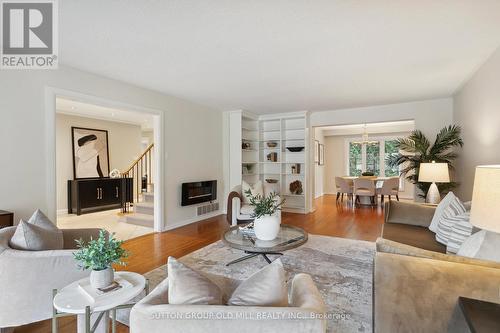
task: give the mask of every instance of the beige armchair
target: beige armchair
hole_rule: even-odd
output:
[[[395,196],[398,202],[399,200],[399,181],[400,181],[399,177],[391,177],[391,178],[384,180],[383,183],[382,187],[377,189],[377,195],[381,195],[381,199],[382,203],[384,200],[384,196],[388,196],[389,200],[391,200],[391,196]]]
[[[7,331],[6,328],[18,326],[51,318],[52,314],[52,290],[62,288],[70,283],[89,275],[89,271],[81,271],[73,257],[73,253],[76,245],[74,240],[81,238],[85,240],[98,237],[99,229],[63,229],[64,241],[64,250],[36,251],[21,251],[10,248],[9,243],[17,227],[8,227],[0,230],[0,329]]]
[[[337,190],[337,194],[336,201],[338,202],[340,197],[341,202],[343,201],[344,195],[345,193],[348,199],[352,199],[353,193],[353,184],[352,180],[349,180],[342,177],[335,177],[335,182]]]
[[[376,182],[370,177],[361,177],[354,180],[354,190],[355,202],[358,201],[359,203],[359,198],[362,197],[370,197],[371,203],[375,205],[376,187]]]
[[[292,279],[289,298],[289,307],[258,307],[215,305],[168,305],[168,278],[162,282],[147,296],[139,302],[132,308],[130,318],[130,332],[135,333],[145,332],[182,333],[222,333],[233,332],[244,333],[267,332],[292,332],[297,333],[326,332],[326,323],[324,316],[326,307],[317,288],[309,275],[305,274],[298,274]],[[216,283],[222,290],[226,299],[230,296],[240,282],[221,276],[209,275],[210,279]]]

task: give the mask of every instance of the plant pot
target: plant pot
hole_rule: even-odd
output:
[[[96,289],[108,287],[109,286],[113,283],[114,279],[114,273],[113,268],[109,267],[103,270],[92,270],[90,276],[90,283],[92,287]]]
[[[254,230],[256,237],[260,240],[264,240],[268,241],[276,238],[280,230],[281,218],[280,220],[280,215],[276,214],[271,216],[269,215],[254,219]]]

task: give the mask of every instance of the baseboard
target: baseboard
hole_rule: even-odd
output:
[[[65,209],[58,209],[56,212],[57,216],[68,215],[68,210],[67,208]]]
[[[200,216],[198,216],[185,220],[173,223],[174,224],[167,225],[164,231],[168,231],[184,226],[197,222],[214,217],[218,216],[222,214],[221,210],[219,210],[214,212]]]

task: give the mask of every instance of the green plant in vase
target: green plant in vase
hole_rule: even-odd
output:
[[[73,254],[75,259],[79,262],[79,267],[85,270],[91,270],[90,279],[91,285],[95,288],[104,288],[112,284],[114,280],[114,272],[112,266],[113,264],[126,265],[126,263],[122,260],[128,257],[128,252],[122,248],[123,241],[118,240],[114,238],[114,233],[108,236],[108,233],[104,230],[100,230],[98,238],[85,242],[81,239],[76,241],[78,250]]]
[[[285,200],[281,200],[278,194],[274,192],[271,193],[267,196],[262,196],[259,194],[254,196],[249,189],[245,193],[250,202],[250,205],[254,207],[254,211],[252,215],[254,219],[254,229],[256,237],[261,240],[274,240],[278,234],[280,229],[281,219],[280,211],[283,204],[284,204]]]

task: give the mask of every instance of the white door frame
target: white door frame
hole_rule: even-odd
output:
[[[56,98],[60,97],[73,99],[82,102],[100,106],[130,111],[146,113],[152,115],[154,119],[154,138],[155,170],[154,181],[155,185],[154,208],[154,232],[160,232],[165,230],[166,215],[164,195],[165,156],[163,144],[164,140],[164,112],[160,110],[143,107],[122,102],[68,90],[47,86],[45,89],[45,105],[46,153],[47,167],[46,171],[47,191],[46,196],[49,218],[56,220],[57,204],[56,144]]]

